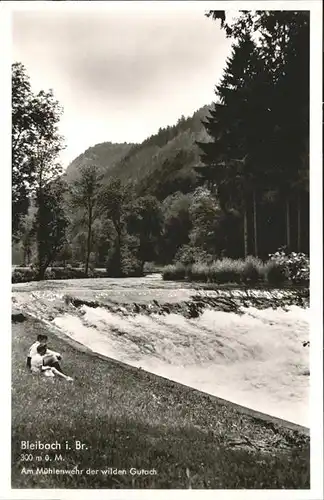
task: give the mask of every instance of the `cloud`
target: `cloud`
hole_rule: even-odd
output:
[[[199,107],[211,101],[216,80],[220,77],[230,44],[216,23],[205,17],[203,11],[187,9],[176,10],[166,6],[159,9],[133,9],[130,1],[128,10],[124,8],[90,12],[78,11],[57,12],[53,11],[15,12],[13,22],[14,56],[25,64],[34,84],[39,88],[53,88],[57,97],[64,106],[66,115],[64,125],[72,143],[73,121],[83,119],[84,123],[97,121],[98,134],[102,136],[108,115],[111,122],[116,121],[116,133],[123,143],[123,120],[127,119],[134,125],[139,112],[146,115],[140,128],[145,136],[156,131],[149,129],[154,125],[169,119],[172,124],[176,116],[190,113]]]

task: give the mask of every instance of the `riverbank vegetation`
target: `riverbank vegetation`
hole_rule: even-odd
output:
[[[301,431],[288,429],[272,421],[264,421],[239,411],[231,404],[143,371],[95,356],[65,339],[53,336],[50,342],[52,348],[62,353],[64,370],[75,378],[72,384],[58,379],[40,378],[27,373],[23,360],[29,347],[39,333],[49,333],[43,323],[28,318],[25,322],[13,324],[12,346],[12,488],[109,488],[276,489],[309,489],[309,438]],[[62,450],[25,452],[21,450],[21,440],[30,442],[61,443]],[[42,467],[62,470],[83,469],[83,475],[20,473],[24,469],[35,470]],[[157,475],[101,474],[109,467],[129,470],[130,468],[156,470]],[[76,440],[83,442],[88,449],[75,450],[73,446]],[[98,470],[98,474],[85,474],[88,468]],[[71,444],[71,450],[64,449],[66,440]],[[21,458],[29,455],[33,457],[29,462]],[[47,454],[51,461],[45,459]]]
[[[215,102],[199,110],[191,117],[181,117],[175,125],[161,129],[140,144],[103,144],[95,146],[76,159],[63,174],[57,159],[65,144],[58,127],[63,110],[51,92],[33,93],[26,68],[17,62],[12,69],[13,118],[12,123],[13,153],[13,263],[30,271],[14,270],[13,281],[30,276],[37,279],[96,275],[96,269],[103,268],[107,277],[142,276],[148,261],[164,267],[164,278],[219,282],[256,282],[279,283],[293,280],[287,273],[287,260],[300,261],[300,273],[305,273],[309,248],[309,163],[308,159],[309,65],[309,13],[301,11],[241,12],[236,20],[228,23],[224,12],[212,11],[208,15],[215,20],[233,41],[232,53],[226,62],[222,77],[215,90]],[[275,259],[268,255],[277,253],[281,247],[286,251]]]
[[[284,284],[297,285],[309,285],[309,259],[303,254],[298,254],[294,253],[287,255],[282,251],[270,256],[270,259],[264,262],[260,259],[250,256],[245,259],[237,259],[235,260],[227,258],[216,260],[211,258],[190,263],[187,259],[180,260],[174,264],[164,267],[162,274],[164,280],[185,280],[220,284],[229,283],[241,284],[253,286],[264,284],[276,286],[283,286]]]
[[[308,257],[304,254],[295,254],[287,255],[283,251],[274,253],[267,262],[249,255],[246,259],[235,259],[226,258],[219,260],[215,260],[210,256],[206,260],[190,261],[183,252],[181,259],[173,264],[164,266],[157,266],[149,262],[138,274],[130,269],[127,276],[131,277],[142,276],[142,274],[161,273],[164,280],[187,281],[221,284],[230,284],[243,285],[252,287],[264,285],[278,287],[287,286],[308,286],[310,269]],[[50,267],[45,270],[44,280],[99,278],[111,277],[109,270],[102,268],[93,268],[86,270],[83,265],[79,267],[73,267],[69,264],[64,267]],[[18,283],[34,281],[38,279],[37,270],[32,267],[15,267],[12,273],[12,283]]]

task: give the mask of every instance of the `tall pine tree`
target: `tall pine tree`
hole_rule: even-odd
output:
[[[240,210],[243,216],[243,231],[244,255],[248,255],[248,213],[254,211],[254,228],[252,240],[255,253],[257,253],[256,202],[251,207],[251,199],[256,200],[257,191],[262,183],[263,178],[260,174],[259,169],[264,133],[262,129],[265,123],[264,116],[265,112],[267,81],[263,62],[259,56],[257,48],[249,35],[246,35],[234,45],[231,57],[228,59],[224,74],[219,84],[216,88],[216,92],[219,102],[215,103],[209,117],[204,123],[207,131],[213,140],[209,143],[198,143],[202,151],[202,160],[206,167],[202,171],[203,176],[216,186],[216,193],[224,209],[236,208]]]
[[[292,250],[308,250],[308,211],[309,78],[309,13],[288,11],[259,11],[252,13],[244,10],[232,25],[222,21],[227,34],[236,40],[231,57],[227,62],[223,77],[216,89],[218,99],[204,125],[212,139],[211,143],[199,144],[205,166],[201,171],[203,177],[216,186],[217,195],[224,206],[235,206],[241,210],[244,230],[244,253],[251,249],[257,256],[262,245],[261,254],[265,255],[284,243]],[[253,237],[247,237],[248,230]]]

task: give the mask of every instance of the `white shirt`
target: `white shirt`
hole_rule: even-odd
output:
[[[40,344],[39,340],[38,342],[37,340],[30,348],[29,353],[29,357],[34,358],[32,357],[38,354],[37,349],[37,348]],[[49,349],[46,349],[46,351],[45,355],[53,355],[60,356],[60,354],[56,352]]]
[[[42,371],[43,363],[43,358],[37,351],[31,358],[31,371],[35,373],[41,372]]]
[[[40,344],[39,340],[38,342],[37,340],[30,348],[29,353],[29,357],[31,357],[31,358],[36,355],[38,354],[37,349],[37,348]]]
[[[43,366],[43,357],[38,353],[36,353],[31,359],[31,371],[34,373],[43,373],[45,376],[50,377],[54,377],[54,373],[50,370],[46,369]]]

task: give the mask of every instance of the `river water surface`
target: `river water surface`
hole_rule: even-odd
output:
[[[118,360],[262,412],[308,427],[308,391],[309,381],[308,348],[303,347],[303,341],[308,340],[309,309],[295,306],[273,309],[242,308],[240,313],[217,311],[207,306],[198,317],[189,319],[178,313],[162,314],[129,314],[125,306],[130,303],[149,304],[154,300],[160,304],[187,301],[198,292],[188,284],[162,281],[160,275],[153,275],[143,278],[68,280],[13,285],[13,301],[16,306],[43,320],[94,351]],[[66,295],[85,301],[97,301],[99,307],[81,306],[77,308],[63,300]],[[214,292],[199,291],[200,295],[205,296]],[[108,305],[119,306],[115,313]]]

